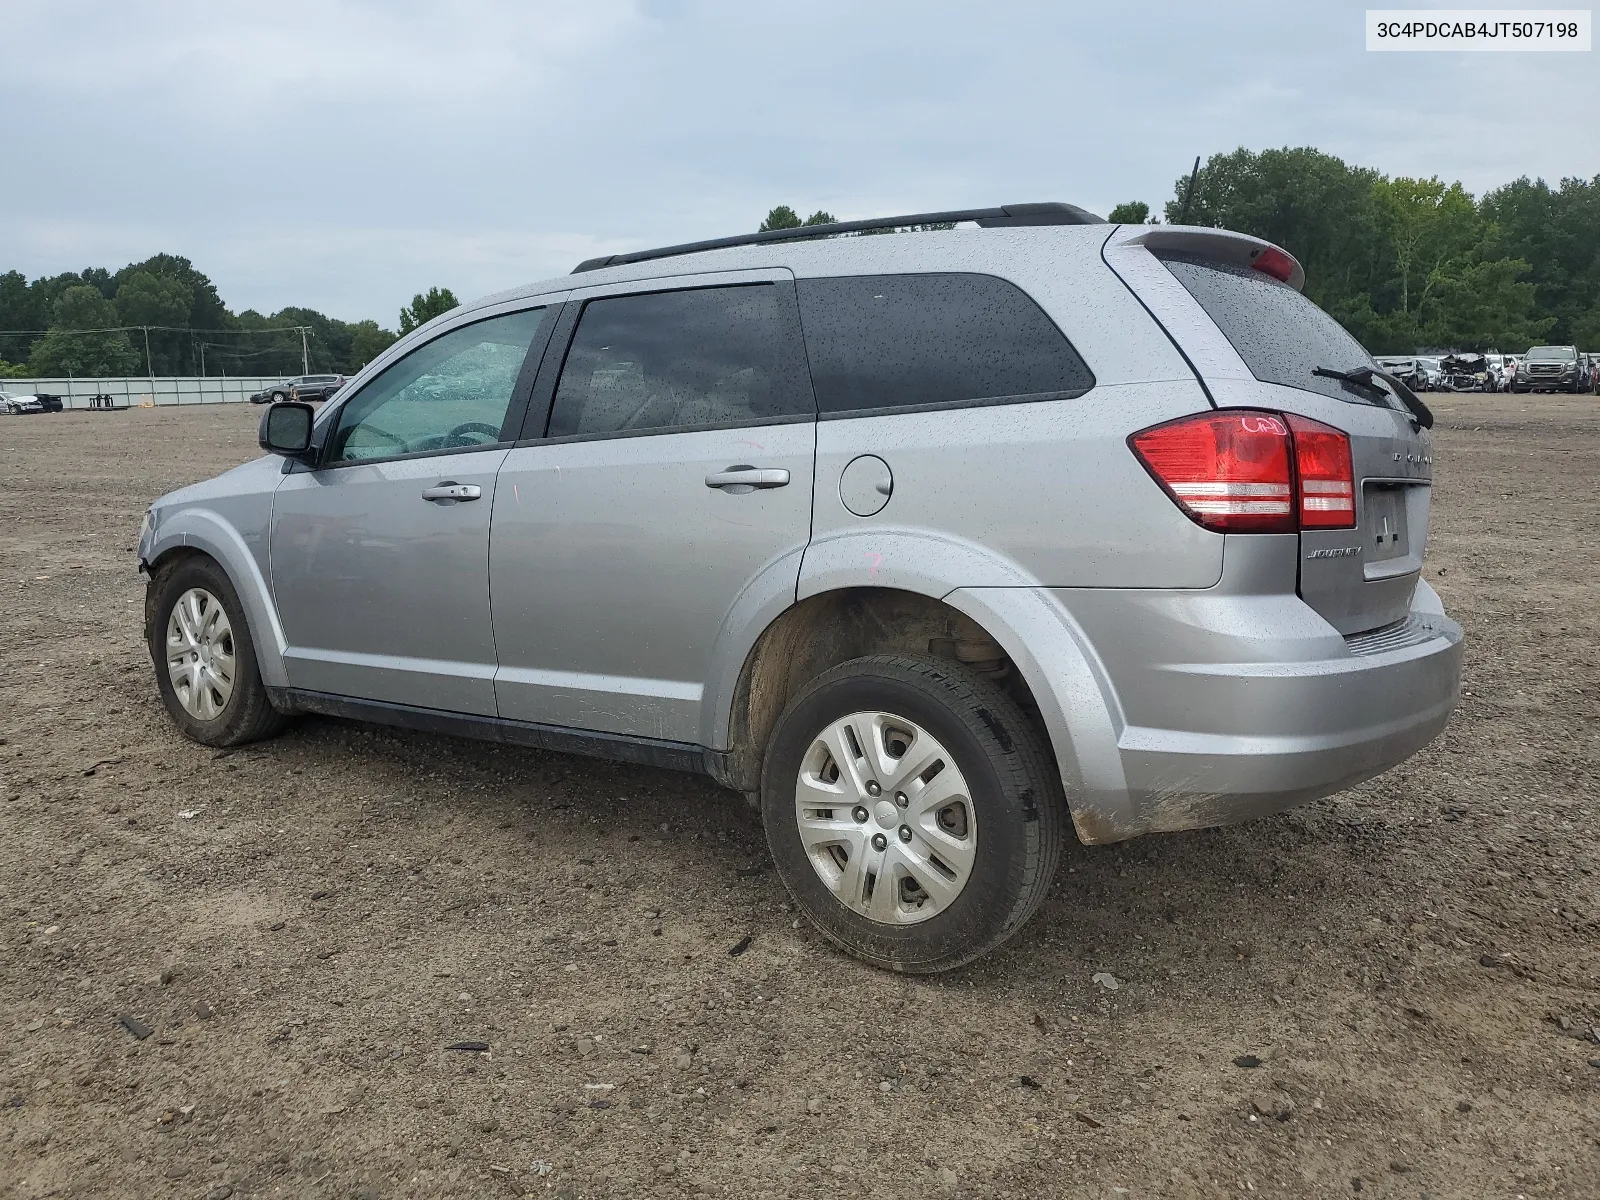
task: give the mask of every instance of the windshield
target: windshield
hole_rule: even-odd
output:
[[[1359,373],[1376,365],[1358,341],[1321,308],[1293,288],[1249,267],[1227,264],[1173,252],[1156,255],[1214,321],[1258,380],[1322,394],[1343,401],[1395,408],[1388,389],[1380,385],[1363,386],[1316,371]]]
[[[1533,347],[1527,353],[1526,358],[1533,359],[1571,361],[1576,358],[1576,353],[1573,347],[1561,347],[1548,346],[1544,347]]]

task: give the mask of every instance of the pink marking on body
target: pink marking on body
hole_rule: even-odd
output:
[[[876,573],[883,559],[882,554],[875,552],[866,552],[865,556],[873,561],[869,571],[869,578],[875,578]]]

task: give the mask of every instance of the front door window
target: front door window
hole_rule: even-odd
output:
[[[499,316],[455,329],[411,352],[370,381],[340,411],[324,465],[487,446],[503,441],[506,417],[526,355],[548,311],[539,308]]]

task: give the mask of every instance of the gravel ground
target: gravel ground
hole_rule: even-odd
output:
[[[155,495],[253,456],[256,409],[216,407],[0,419],[0,594],[8,599],[0,659],[0,1196],[287,1197],[532,1196],[1172,1196],[1593,1197],[1600,1193],[1600,965],[1597,887],[1600,399],[1440,396],[1432,578],[1468,634],[1466,694],[1450,728],[1416,759],[1359,789],[1250,825],[1070,851],[1047,903],[1023,934],[982,964],[934,981],[894,977],[841,958],[798,923],[770,869],[757,819],[740,798],[696,777],[308,718],[274,741],[221,754],[179,739],[160,708],[143,646],[133,544],[142,509]]]

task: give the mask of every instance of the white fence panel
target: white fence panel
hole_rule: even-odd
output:
[[[152,404],[159,406],[211,403],[238,403],[247,401],[249,396],[284,377],[149,377],[0,379],[0,391],[16,394],[47,394],[61,397],[65,408],[92,408],[95,397],[110,397],[109,403],[119,407]]]

